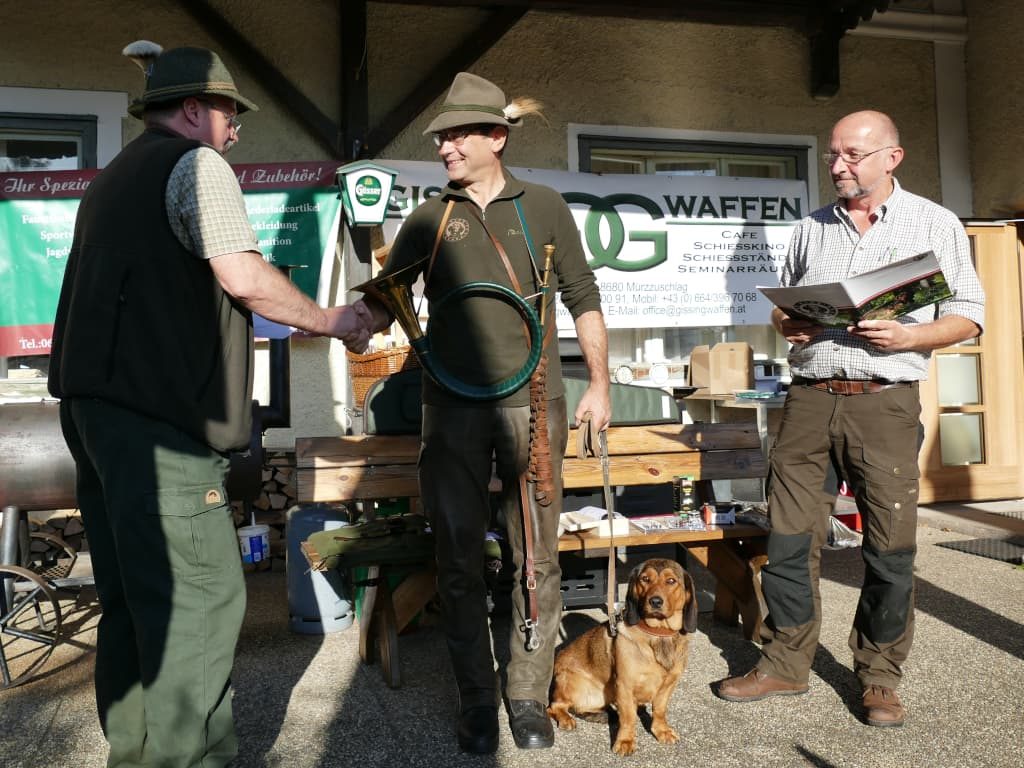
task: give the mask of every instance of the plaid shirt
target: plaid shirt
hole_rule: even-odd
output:
[[[186,249],[203,259],[230,253],[249,251],[259,252],[257,240],[248,219],[242,193],[234,172],[220,153],[210,147],[201,147],[183,155],[169,177],[165,198],[169,221],[174,234]]]
[[[972,262],[970,245],[965,231],[955,214],[933,202],[904,190],[894,178],[894,191],[876,211],[877,219],[862,237],[842,204],[836,204],[820,208],[801,221],[794,231],[780,281],[781,286],[809,285],[833,282],[930,250],[934,252],[954,294],[951,298],[898,318],[903,324],[926,323],[947,315],[960,315],[982,326],[984,318],[984,294]],[[930,352],[884,352],[851,335],[844,329],[829,329],[809,343],[793,346],[788,357],[793,376],[812,378],[887,379],[895,382],[927,379]]]

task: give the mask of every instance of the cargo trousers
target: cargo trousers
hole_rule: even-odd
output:
[[[230,676],[246,601],[238,544],[224,486],[229,459],[169,425],[97,399],[75,398],[61,401],[61,427],[77,468],[77,497],[86,531],[102,613],[98,628],[95,670],[96,699],[100,723],[109,745],[108,767],[219,768],[228,765],[238,751],[232,716]]]
[[[568,432],[565,398],[548,401],[548,428],[555,485],[552,503],[546,507],[536,504],[529,485],[537,588],[539,649],[526,650],[525,621],[530,615],[521,578],[524,560],[522,517],[519,502],[519,477],[528,463],[530,406],[514,407],[479,406],[459,407],[424,405],[419,474],[421,497],[434,534],[438,589],[448,648],[460,697],[460,710],[498,704],[495,662],[491,648],[484,569],[484,542],[491,518],[489,486],[493,464],[502,483],[502,507],[506,510],[507,537],[513,553],[512,616],[506,694],[509,699],[533,699],[547,705],[562,609],[557,531],[562,497],[561,470]]]
[[[863,686],[876,685],[896,688],[912,643],[914,626],[914,592],[913,571],[916,543],[920,399],[916,382],[871,394],[839,395],[797,384],[789,389],[777,442],[772,453],[769,510],[772,528],[768,540],[768,563],[760,574],[768,613],[762,629],[762,656],[757,665],[760,671],[789,682],[803,684],[808,680],[822,621],[819,586],[821,546],[825,545],[830,515],[836,498],[836,488],[827,482],[828,470],[834,459],[854,494],[864,527],[862,554],[866,570],[849,640],[856,674]]]

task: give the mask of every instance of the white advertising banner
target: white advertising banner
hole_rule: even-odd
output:
[[[511,167],[511,173],[521,180],[550,186],[561,193],[573,212],[584,248],[599,283],[608,328],[695,327],[717,325],[768,324],[772,304],[756,290],[757,285],[776,286],[793,223],[809,213],[806,187],[803,181],[691,176],[636,175],[599,175]],[[403,219],[421,203],[441,192],[447,179],[440,163],[379,159],[380,164],[398,171],[384,228],[386,241],[391,242]],[[557,305],[558,330],[572,334],[573,326],[567,310]]]

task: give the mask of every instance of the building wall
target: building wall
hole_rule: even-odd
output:
[[[832,124],[847,112],[868,108],[889,112],[903,129],[908,155],[899,178],[912,190],[929,197],[939,195],[932,46],[927,42],[845,37],[841,43],[842,89],[832,100],[816,100],[810,96],[809,49],[806,39],[795,30],[593,18],[530,12],[471,69],[501,86],[508,96],[529,95],[545,103],[548,126],[533,121],[516,130],[505,159],[512,165],[563,169],[567,167],[567,129],[569,122],[698,130],[817,135],[820,148],[826,145]],[[435,41],[439,31],[428,24],[430,17],[456,13],[450,9],[433,11],[401,5],[371,4],[369,26],[372,102],[393,103],[397,94],[412,87],[420,75],[408,58],[394,51],[416,50],[419,37]],[[443,97],[381,152],[384,158],[436,160],[432,145],[421,134]],[[453,30],[438,20],[452,48],[465,38],[465,28]],[[824,177],[818,190],[821,201],[832,197]]]
[[[529,95],[546,103],[547,125],[534,120],[514,133],[506,160],[513,165],[560,169],[568,168],[568,124],[579,123],[717,131],[814,135],[823,149],[834,120],[855,109],[872,108],[889,112],[901,128],[907,156],[898,176],[907,188],[936,200],[940,194],[932,46],[928,42],[848,36],[841,41],[842,88],[836,97],[822,101],[810,97],[809,44],[798,31],[781,28],[731,27],[529,13],[471,68],[501,85],[508,96]],[[140,71],[119,54],[125,44],[141,37],[169,46],[192,44],[223,50],[175,1],[147,2],[144,11],[131,0],[104,0],[74,4],[37,0],[32,3],[4,3],[4,24],[0,34],[0,85],[121,91],[135,97],[144,86]],[[988,216],[1003,200],[1021,198],[1015,124],[1024,54],[1017,50],[1024,20],[1015,0],[969,0],[971,42],[967,45],[976,212]],[[330,118],[339,119],[339,21],[336,2],[272,3],[265,0],[213,0],[213,4]],[[387,113],[447,54],[459,47],[488,16],[480,10],[369,3],[366,55],[371,124]],[[292,367],[292,430],[269,430],[266,443],[273,448],[289,447],[297,436],[334,435],[352,426],[342,346],[322,339],[296,339]],[[261,87],[247,63],[223,54],[241,90],[262,106],[259,112],[245,116],[242,140],[229,158],[234,162],[310,160],[328,156],[317,140]],[[370,149],[378,158],[436,160],[432,143],[421,135],[434,110],[429,108],[387,147]],[[139,121],[124,117],[124,141],[139,133]],[[821,202],[832,198],[823,172],[817,192]]]
[[[1021,216],[1024,212],[1024,154],[1022,150],[1020,121],[1024,107],[1024,51],[1019,43],[1024,37],[1024,9],[1017,0],[967,0],[968,29],[967,62],[969,124],[972,152],[971,170],[974,182],[974,213],[981,217]]]

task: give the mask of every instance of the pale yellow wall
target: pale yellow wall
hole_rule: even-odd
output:
[[[832,100],[814,100],[809,94],[808,42],[797,31],[779,28],[726,27],[530,13],[471,68],[500,84],[509,96],[530,95],[546,103],[547,126],[535,121],[516,131],[506,160],[512,165],[566,169],[569,122],[717,131],[815,135],[824,147],[832,122],[847,112],[868,107],[890,112],[902,130],[907,157],[899,176],[906,187],[931,198],[940,196],[931,43],[846,36],[841,43],[842,89]],[[0,33],[0,84],[52,88],[117,90],[136,96],[143,86],[141,72],[119,54],[122,47],[136,38],[149,38],[169,47],[191,43],[221,49],[176,3],[101,0],[85,3],[4,1]],[[1015,0],[970,0],[971,34],[979,37],[968,46],[976,198],[979,211],[1018,190],[1014,104],[1019,106],[1021,55],[1016,49],[1024,31]],[[336,3],[316,1],[275,3],[264,0],[215,0],[213,4],[332,120],[339,120],[339,21]],[[480,10],[369,3],[366,54],[372,124],[408,95],[409,89],[470,35],[486,14]],[[297,435],[334,435],[348,426],[343,352],[325,340],[297,339],[292,367],[294,429],[268,431],[267,445],[287,448]],[[236,162],[308,160],[328,157],[316,139],[269,96],[245,63],[224,54],[241,90],[262,106],[260,112],[246,116],[242,140],[229,159]],[[430,141],[421,135],[432,109],[415,120],[388,148],[370,148],[379,157],[436,160]],[[124,118],[126,140],[138,133],[138,121]],[[825,178],[817,191],[822,202],[831,197]]]
[[[1020,42],[1024,39],[1024,8],[1018,0],[967,0],[969,40],[967,46],[967,63],[969,126],[972,152],[971,170],[974,183],[974,213],[980,217],[1020,216],[1024,211],[1024,150],[1022,144],[1021,112],[1024,107],[1024,51]]]
[[[132,98],[140,94],[145,83],[140,69],[119,53],[126,44],[140,38],[152,40],[168,48],[184,45],[196,45],[217,49],[235,78],[238,88],[258,104],[260,111],[244,118],[243,139],[230,156],[232,162],[318,159],[326,156],[317,142],[274,102],[242,62],[231,57],[175,2],[138,3],[127,0],[101,0],[73,3],[44,0],[23,3],[6,0],[3,4],[3,23],[0,27],[0,84],[44,88],[112,90],[125,92]],[[337,13],[328,3],[306,2],[299,11],[294,3],[250,3],[239,0],[214,0],[211,4],[218,8],[255,44],[329,114],[336,115],[338,100],[335,73],[338,67]],[[142,129],[139,121],[126,116],[124,122],[125,140],[130,140]],[[320,60],[326,59],[326,69],[320,69]]]
[[[506,159],[511,165],[567,168],[567,127],[569,122],[719,131],[818,135],[819,146],[826,144],[830,127],[841,115],[865,107],[891,113],[903,130],[908,156],[900,175],[904,185],[925,196],[938,197],[939,185],[931,43],[848,37],[841,42],[842,88],[836,97],[820,102],[809,95],[809,50],[805,38],[796,31],[779,28],[732,27],[529,13],[471,69],[501,85],[507,96],[528,95],[545,102],[549,127],[535,121],[515,131]],[[452,29],[443,21],[459,11],[428,11],[403,5],[371,4],[369,13],[371,62],[372,99],[390,102],[413,85],[424,70],[406,51],[418,49],[420,39],[437,40],[439,28],[453,47],[465,39],[466,27]],[[420,134],[431,118],[432,107],[384,149],[383,157],[436,160],[432,145]],[[831,196],[825,179],[819,189],[822,201]],[[435,14],[441,19],[435,28],[426,24]],[[390,45],[390,57],[381,52]]]

